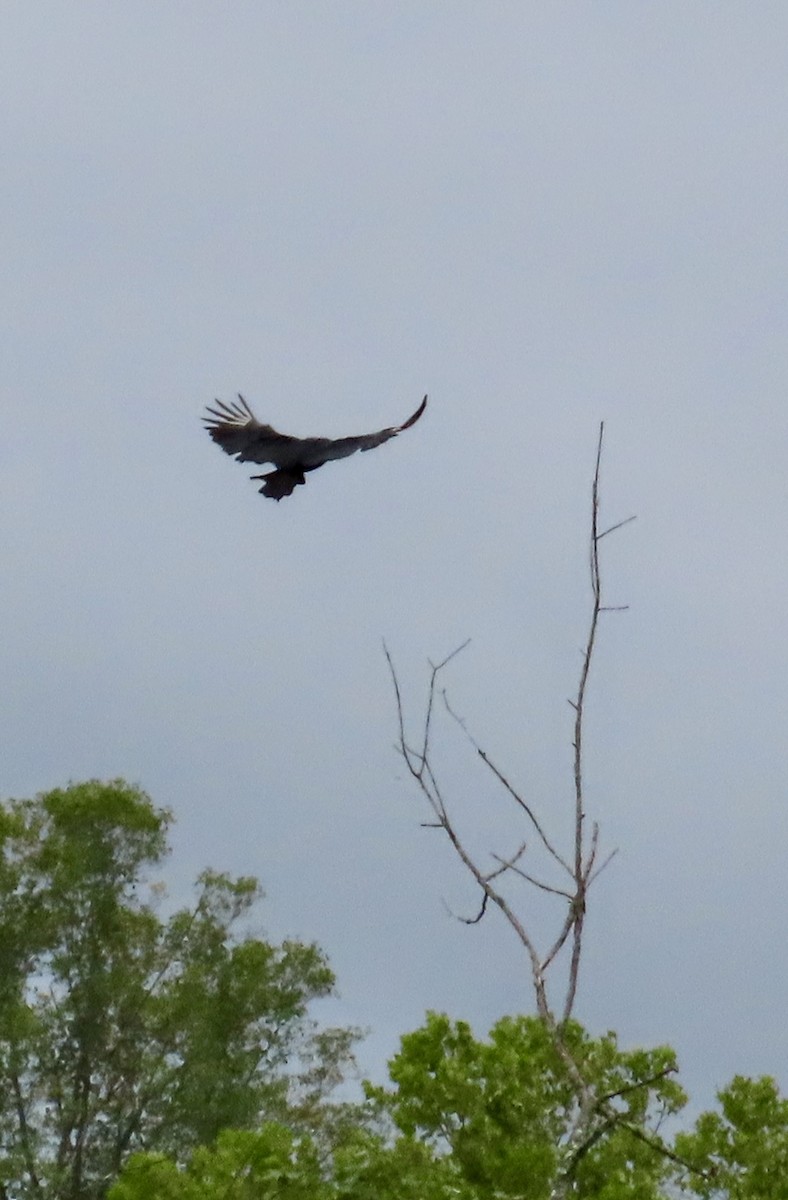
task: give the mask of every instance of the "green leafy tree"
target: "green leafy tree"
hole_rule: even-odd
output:
[[[103,1196],[131,1152],[145,1147],[183,1161],[197,1146],[214,1142],[221,1130],[251,1128],[270,1119],[315,1127],[331,1113],[325,1099],[350,1059],[353,1030],[317,1030],[307,1012],[310,1002],[331,992],[335,978],[317,947],[287,940],[279,946],[247,932],[260,891],[257,881],[205,871],[198,880],[195,906],[162,918],[162,890],[148,876],[164,862],[169,814],[127,783],[92,781],[5,805],[0,810],[0,1167],[0,1197],[85,1200]]]
[[[576,1127],[577,1096],[574,1081],[548,1027],[537,1017],[505,1018],[496,1023],[487,1041],[475,1040],[468,1025],[431,1013],[423,1028],[402,1038],[400,1053],[389,1064],[394,1089],[369,1088],[369,1094],[390,1117],[403,1140],[423,1143],[439,1160],[448,1156],[472,1197],[516,1197],[520,1200],[547,1200],[566,1166],[565,1144]],[[562,1034],[576,1064],[593,1086],[598,1108],[586,1114],[584,1142],[573,1145],[568,1171],[575,1193],[605,1200],[657,1200],[671,1165],[654,1133],[665,1116],[678,1112],[686,1101],[683,1091],[672,1078],[676,1062],[671,1049],[621,1051],[613,1034],[592,1040],[576,1022],[570,1022]]]
[[[685,1182],[687,1190],[705,1198],[728,1198],[732,1200],[788,1200],[788,1101],[781,1096],[774,1080],[769,1077],[754,1079],[736,1076],[728,1087],[717,1093],[721,1111],[704,1113],[698,1118],[694,1131],[677,1135],[676,1146],[679,1153],[702,1168],[706,1176],[688,1176]]]

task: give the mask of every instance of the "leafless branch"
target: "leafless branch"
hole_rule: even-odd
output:
[[[460,727],[482,760],[528,817],[543,844],[551,856],[571,875],[573,870],[552,844],[530,806],[523,799],[500,770],[476,741],[467,729],[466,722],[452,709],[445,690],[443,694],[444,703],[447,710]]]
[[[488,893],[484,892],[480,907],[476,916],[469,918],[459,916],[456,918],[463,923],[469,925],[477,924],[482,920],[487,910],[488,899],[489,899]],[[453,917],[457,915],[452,913]]]
[[[437,677],[444,669],[470,642],[469,638],[450,653],[437,665],[430,663],[431,671],[428,700],[424,728],[424,735],[422,757],[422,762],[426,761],[430,732],[430,725],[434,704],[434,696]]]
[[[575,790],[574,873],[576,888],[574,904],[574,920],[571,927],[572,943],[568,984],[562,1018],[566,1022],[572,1014],[576,997],[581,957],[586,906],[585,901],[586,892],[594,876],[593,867],[597,851],[598,829],[594,825],[589,859],[584,864],[584,827],[583,746],[585,706],[587,689],[596,641],[600,614],[611,609],[602,603],[602,583],[599,553],[600,539],[634,520],[630,517],[618,522],[599,533],[599,495],[604,426],[604,421],[600,425],[592,487],[590,552],[590,566],[593,603],[577,693],[571,704],[575,713],[573,745],[574,753],[573,771]]]
[[[643,1089],[650,1086],[671,1075],[675,1074],[677,1069],[675,1065],[670,1065],[648,1077],[603,1095],[599,1097],[597,1104],[600,1109],[606,1104],[613,1100]]]
[[[636,515],[632,515],[607,528],[597,536],[597,542],[611,533],[616,531],[626,525],[632,522],[636,519]]]
[[[466,924],[479,924],[492,904],[497,907],[516,935],[529,960],[537,1012],[546,1025],[574,1087],[579,1107],[569,1135],[570,1165],[575,1164],[620,1116],[609,1103],[627,1089],[599,1098],[567,1045],[564,1029],[573,1012],[578,989],[588,888],[615,855],[613,850],[598,865],[599,829],[595,822],[587,829],[584,790],[584,739],[587,692],[602,613],[624,611],[626,607],[604,604],[599,549],[600,540],[635,520],[630,516],[599,531],[600,485],[604,428],[600,423],[592,481],[589,556],[592,604],[577,690],[569,703],[574,711],[572,774],[574,784],[572,853],[561,853],[534,809],[471,734],[464,719],[452,708],[445,689],[440,690],[446,711],[462,731],[484,764],[523,814],[536,836],[536,849],[545,854],[571,882],[565,888],[553,885],[519,865],[527,847],[524,841],[512,855],[491,855],[498,867],[484,873],[465,844],[448,809],[432,764],[432,740],[436,694],[443,669],[469,644],[465,642],[436,664],[431,663],[427,699],[416,751],[406,737],[402,693],[391,654],[383,643],[396,699],[399,739],[397,748],[430,808],[434,819],[423,823],[427,828],[443,828],[455,852],[483,895],[476,915],[458,918]],[[546,952],[540,953],[532,933],[498,885],[509,876],[562,900],[566,908],[558,930]],[[547,993],[547,973],[567,945],[569,957],[563,1003],[555,1007]]]
[[[614,848],[606,857],[602,863],[594,870],[589,875],[587,881],[587,886],[589,886],[601,873],[609,864],[613,858],[617,855],[618,849]]]
[[[509,870],[513,870],[519,873],[519,869],[516,865],[519,860],[527,850],[527,843],[523,842],[514,854],[510,858],[506,859],[494,854],[492,857],[499,863],[499,867],[486,876],[488,882]]]
[[[510,870],[525,881],[530,883],[537,888],[543,891],[560,897],[567,900],[572,900],[571,892],[550,885],[517,867],[514,860],[506,860],[493,853],[492,857],[501,864],[500,868],[488,877],[489,880]]]

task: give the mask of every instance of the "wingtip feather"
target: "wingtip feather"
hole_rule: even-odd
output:
[[[426,394],[416,411],[412,414],[408,420],[398,427],[398,432],[404,431],[416,423],[420,418],[426,409],[428,398]]]
[[[214,402],[216,407],[206,406],[207,415],[202,418],[209,430],[223,425],[241,426],[256,422],[253,412],[243,397],[239,394],[240,404],[235,402],[225,402],[217,398]]]

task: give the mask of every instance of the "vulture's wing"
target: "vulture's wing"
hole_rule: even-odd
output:
[[[292,452],[299,439],[280,434],[269,425],[260,424],[243,397],[239,394],[238,402],[228,403],[216,400],[216,408],[207,407],[207,415],[203,418],[206,429],[212,438],[226,453],[236,456],[237,461],[249,461],[262,464],[269,462],[282,465],[289,460],[288,450]]]
[[[208,408],[204,419],[207,431],[216,443],[239,462],[272,463],[278,470],[254,478],[267,480],[260,492],[277,500],[291,493],[296,486],[305,482],[304,473],[318,468],[328,461],[375,448],[414,424],[422,416],[427,404],[427,395],[416,411],[403,424],[366,435],[336,439],[320,438],[298,438],[280,434],[269,425],[263,425],[255,417],[247,402],[239,394],[238,401],[230,404],[217,400],[215,408]]]
[[[308,439],[304,442],[319,448],[320,460],[318,466],[329,460],[345,457],[357,451],[367,451],[380,445],[416,423],[423,413],[427,404],[426,394],[418,408],[402,425],[384,429],[374,433],[338,439]]]

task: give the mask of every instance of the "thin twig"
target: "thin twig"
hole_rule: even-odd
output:
[[[453,709],[444,690],[443,695],[444,704],[449,713],[458,724],[484,763],[493,773],[514,800],[527,815],[544,846],[555,860],[572,876],[572,871],[571,867],[550,842],[534,812],[477,742],[467,728],[465,721]]]
[[[611,533],[616,531],[626,525],[632,522],[636,519],[636,515],[632,515],[607,528],[597,536],[597,542]]]
[[[613,1100],[647,1087],[677,1072],[677,1066],[670,1065],[646,1078],[627,1085],[599,1097],[598,1104],[598,1109]]]
[[[503,874],[509,870],[516,870],[519,874],[519,868],[515,867],[519,860],[527,850],[527,842],[523,842],[514,854],[507,859],[495,854],[491,856],[500,864],[498,868],[484,877],[489,881]]]
[[[618,848],[614,848],[599,866],[589,874],[587,881],[587,888],[594,881],[609,864],[614,857],[618,854]]]
[[[486,913],[489,896],[487,892],[484,892],[479,911],[475,917],[469,918],[463,917],[453,913],[452,914],[450,908],[448,911],[460,921],[467,925],[473,925],[479,923]]]
[[[496,871],[487,877],[491,879],[510,870],[523,879],[539,889],[546,892],[560,897],[568,901],[572,901],[572,893],[548,884],[527,873],[515,865],[513,861],[506,860],[493,853],[492,857],[503,865]]]

